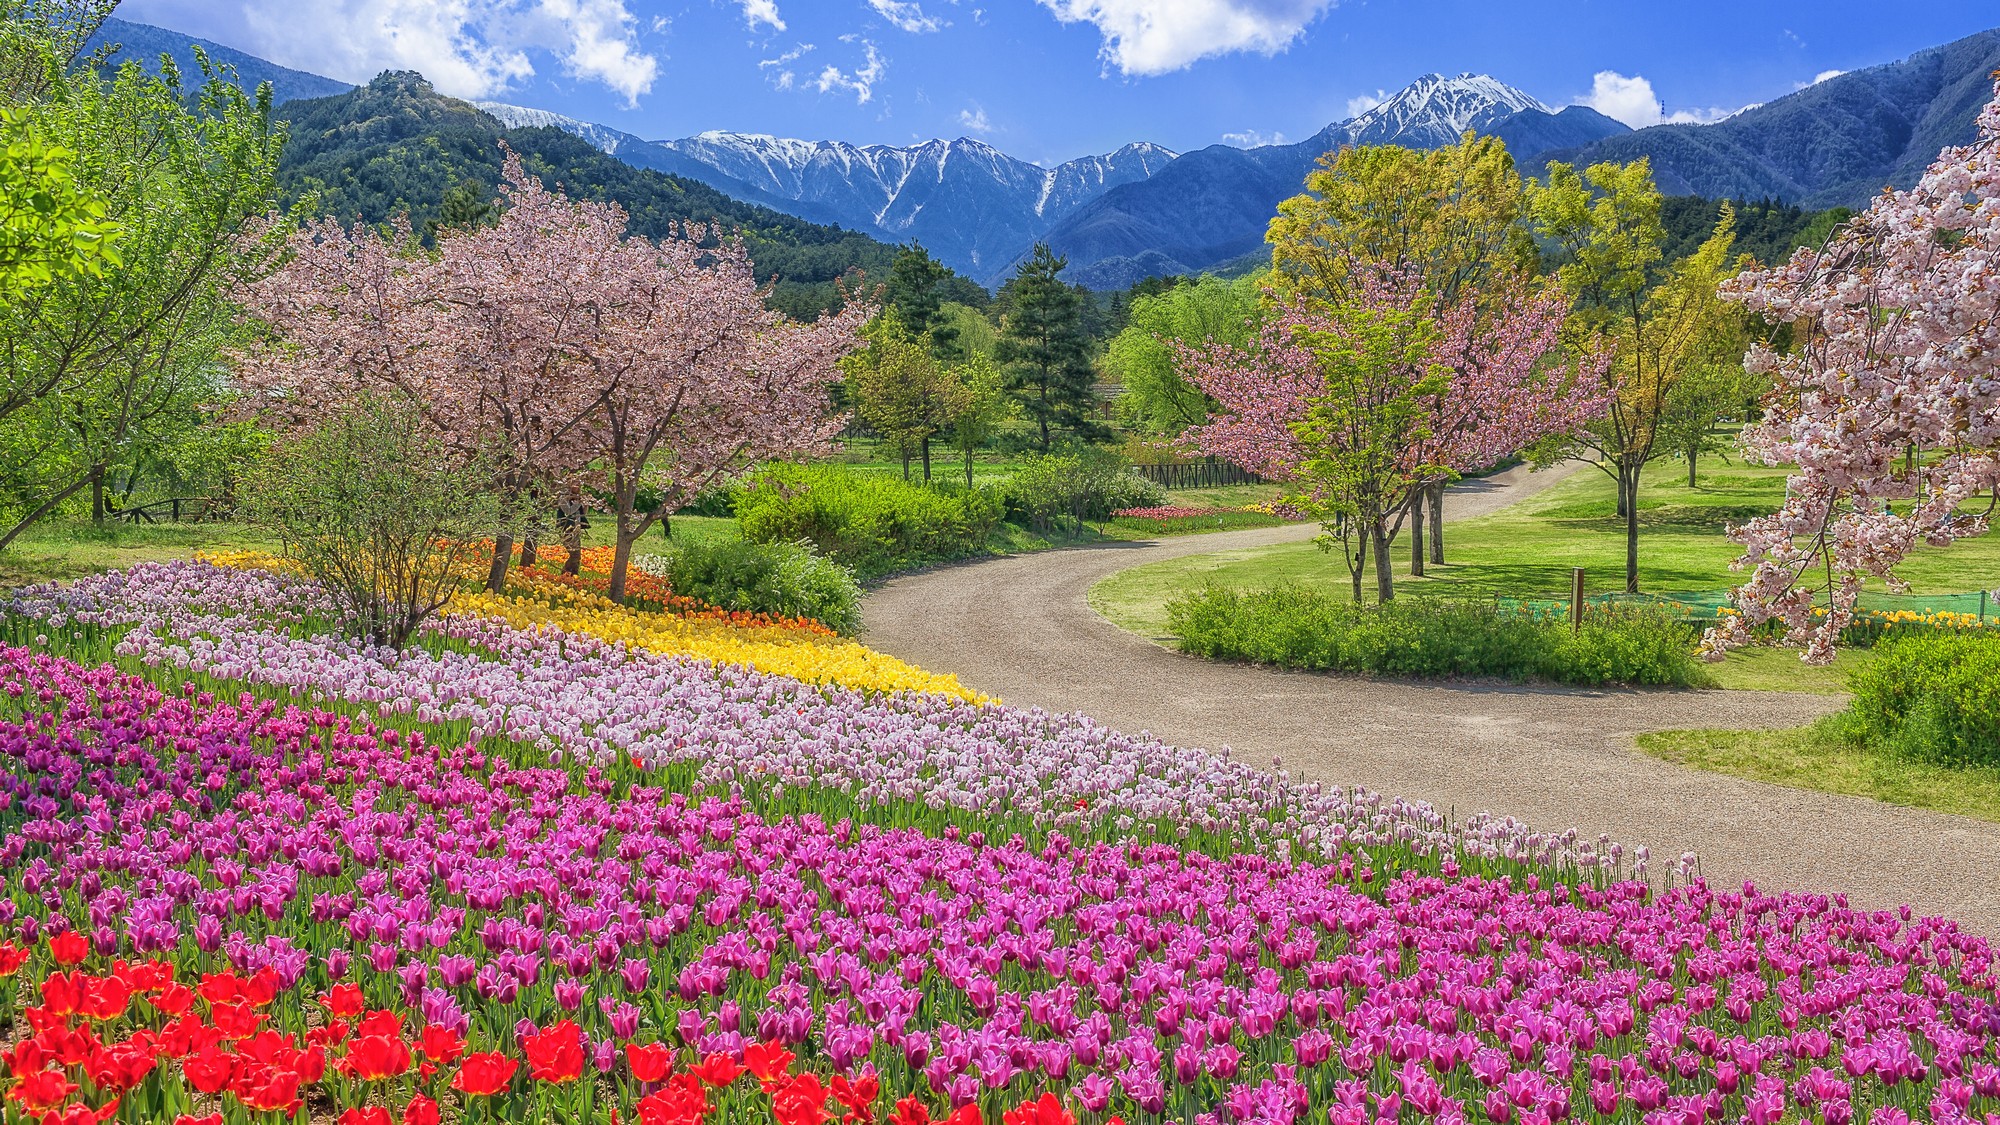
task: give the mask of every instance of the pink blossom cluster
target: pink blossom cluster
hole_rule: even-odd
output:
[[[1769,319],[1790,324],[1798,346],[1785,354],[1754,347],[1747,364],[1775,380],[1763,420],[1743,431],[1745,452],[1764,463],[1795,465],[1782,509],[1731,531],[1745,552],[1735,565],[1755,569],[1735,595],[1740,614],[1709,634],[1704,646],[1713,658],[1748,640],[1752,627],[1775,618],[1812,663],[1829,661],[1842,630],[1852,623],[1858,593],[1869,578],[1906,591],[1893,568],[1921,545],[1941,546],[1987,531],[1991,500],[1969,503],[2000,488],[2000,91],[1979,117],[1975,144],[1944,150],[1911,190],[1885,192],[1822,247],[1804,247],[1776,269],[1745,271],[1723,293]]]
[[[1325,862],[1034,830],[1011,835],[757,811],[742,793],[687,787],[671,766],[550,764],[497,739],[481,746],[246,694],[234,702],[8,646],[0,649],[0,923],[30,942],[74,928],[101,954],[163,953],[194,974],[271,970],[294,1006],[339,981],[498,1049],[563,1019],[583,1028],[587,1057],[615,1060],[620,1042],[669,1040],[701,1052],[745,1056],[755,1040],[793,1044],[839,1074],[875,1076],[887,1094],[964,1104],[1050,1090],[1086,1117],[1201,1124],[1424,1121],[1539,1124],[1558,1121],[1967,1123],[2000,1117],[2000,1021],[1992,947],[1948,922],[1853,909],[1826,897],[1688,886],[1660,895],[1637,883],[1595,886],[1461,871],[1384,873],[1351,849]]]

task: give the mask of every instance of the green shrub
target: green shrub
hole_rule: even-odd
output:
[[[1662,612],[1640,608],[1592,609],[1577,634],[1564,619],[1473,603],[1405,599],[1382,606],[1357,606],[1343,598],[1288,584],[1252,594],[1214,587],[1179,597],[1169,604],[1169,625],[1183,651],[1213,659],[1248,661],[1290,668],[1418,678],[1485,676],[1586,685],[1611,684],[1702,686],[1710,681],[1692,652],[1693,629]]]
[[[1019,466],[1006,484],[1006,501],[1009,518],[1045,533],[1055,524],[1066,520],[1072,529],[1080,531],[1084,519],[1106,520],[1114,510],[1164,505],[1165,493],[1157,486],[1138,476],[1122,457],[1108,451],[1085,449],[1030,457]]]
[[[805,543],[754,543],[733,539],[685,543],[670,554],[644,557],[637,562],[647,572],[666,578],[673,592],[727,610],[810,618],[846,635],[859,631],[860,586],[851,570],[818,554]]]
[[[777,466],[749,480],[736,494],[735,509],[744,539],[758,543],[807,542],[823,555],[845,565],[865,579],[933,563],[983,554],[1003,512],[1002,503],[995,490],[937,482],[928,485],[906,482],[890,474],[847,471],[835,466]]]
[[[1933,632],[1886,636],[1877,647],[1876,659],[1856,671],[1849,681],[1854,696],[1846,717],[1850,735],[1875,741],[1912,757],[1948,764],[2000,766],[2000,634]]]

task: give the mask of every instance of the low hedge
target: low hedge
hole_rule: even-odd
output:
[[[888,474],[846,471],[835,466],[775,466],[749,480],[735,492],[734,507],[744,540],[761,543],[806,542],[822,555],[846,566],[865,579],[939,562],[983,554],[1003,514],[1003,500],[996,490],[936,482],[918,485]]]
[[[1938,632],[1886,636],[1877,646],[1877,656],[1849,678],[1853,699],[1841,725],[1850,737],[1875,741],[1905,755],[1942,764],[2000,766],[2000,635],[1993,632]]]
[[[805,543],[754,543],[730,538],[684,543],[668,554],[642,558],[639,563],[645,571],[665,578],[673,592],[724,609],[775,616],[809,618],[848,636],[859,630],[861,589],[852,571],[820,555]]]
[[[1566,619],[1477,603],[1411,599],[1359,606],[1343,598],[1300,586],[1286,585],[1251,593],[1213,587],[1179,597],[1168,603],[1170,628],[1183,651],[1213,659],[1244,661],[1288,668],[1414,678],[1493,677],[1584,685],[1706,686],[1712,682],[1693,653],[1694,629],[1658,610],[1622,607],[1589,610],[1581,631],[1574,634]]]

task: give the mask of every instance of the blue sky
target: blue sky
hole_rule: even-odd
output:
[[[1888,5],[1832,0],[1645,3],[1580,0],[962,0],[125,0],[118,15],[198,35],[300,69],[359,82],[388,67],[423,70],[444,92],[547,108],[658,140],[714,129],[900,145],[937,136],[976,136],[1020,157],[1048,163],[1142,139],[1184,151],[1212,144],[1302,139],[1426,72],[1488,72],[1556,106],[1582,100],[1635,125],[1663,119],[1705,120],[1788,93],[1826,74],[1886,62],[2000,23],[2000,0]]]

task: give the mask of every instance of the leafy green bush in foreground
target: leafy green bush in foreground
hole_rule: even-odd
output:
[[[1866,741],[1876,741],[1911,757],[1952,765],[2000,766],[2000,634],[1929,632],[1886,637],[1877,647],[1877,657],[1855,673],[1850,682],[1854,700],[1840,722],[1844,735]]]
[[[1692,652],[1693,632],[1687,625],[1659,611],[1640,608],[1592,609],[1576,634],[1566,620],[1476,603],[1414,600],[1359,606],[1339,597],[1288,584],[1251,594],[1213,587],[1174,599],[1169,605],[1170,627],[1183,651],[1213,659],[1248,661],[1288,668],[1426,678],[1485,676],[1586,685],[1611,684],[1705,686],[1711,682]]]
[[[669,554],[642,559],[639,564],[649,572],[666,578],[673,592],[728,610],[813,619],[847,636],[859,631],[861,589],[852,571],[818,554],[805,543],[753,543],[740,540],[712,540],[687,543]]]
[[[735,495],[735,510],[744,539],[757,543],[808,542],[823,555],[851,568],[864,579],[919,566],[982,554],[1002,515],[1002,502],[994,491],[934,483],[926,487],[885,474],[846,471],[836,467],[784,465],[766,471],[748,481]]]

